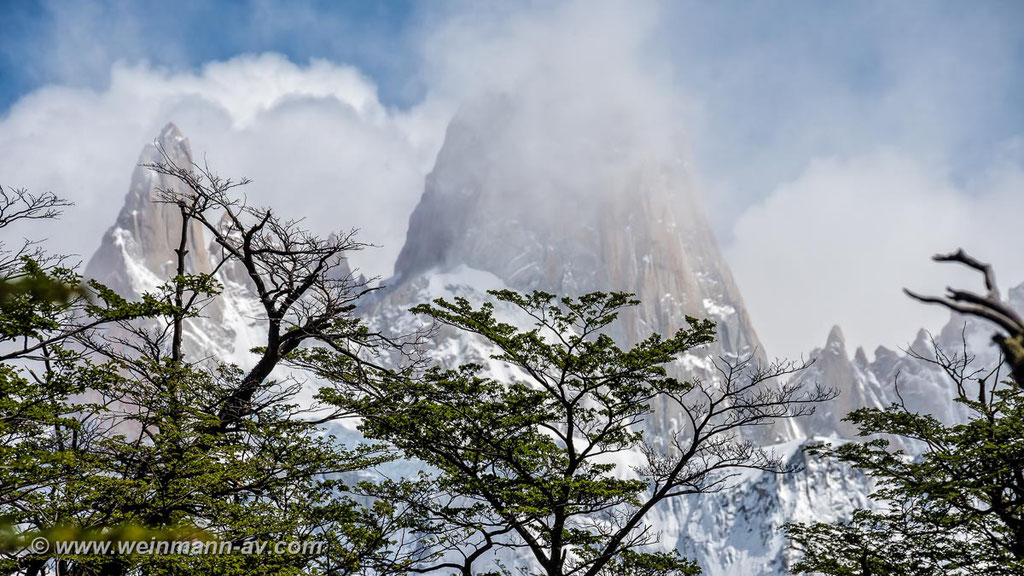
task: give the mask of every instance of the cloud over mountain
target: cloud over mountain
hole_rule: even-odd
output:
[[[901,285],[936,286],[929,253],[963,242],[998,264],[1006,260],[1004,247],[1018,240],[977,239],[1019,208],[1023,84],[1019,5],[991,3],[984,11],[941,2],[903,7],[891,3],[756,5],[740,12],[733,4],[589,2],[504,4],[432,3],[397,17],[390,9],[324,12],[315,6],[259,0],[231,5],[218,24],[205,2],[179,2],[170,8],[53,0],[43,5],[42,25],[11,18],[24,31],[3,36],[0,62],[17,62],[38,84],[0,117],[0,184],[59,193],[77,202],[72,223],[43,229],[59,250],[88,256],[119,203],[139,147],[169,121],[175,121],[219,173],[254,179],[247,191],[254,202],[272,204],[319,231],[360,226],[363,240],[383,246],[354,257],[355,264],[371,275],[387,276],[405,239],[406,225],[444,135],[444,128],[460,103],[488,92],[516,92],[522,110],[520,130],[535,135],[530,144],[503,150],[560,178],[601,179],[601,174],[581,171],[593,154],[675,155],[688,165],[767,347],[773,351],[800,351],[820,342],[833,322],[842,323],[852,344],[892,342],[905,324],[937,326],[941,313],[903,301]],[[1023,279],[1013,262],[1001,265],[1008,286]],[[800,323],[780,317],[805,304]],[[892,259],[878,263],[881,245],[892,248]],[[822,317],[826,305],[845,312]]]
[[[211,63],[194,72],[175,72],[143,65],[115,64],[106,90],[53,86],[41,89],[20,100],[0,122],[0,169],[4,185],[54,191],[77,203],[64,221],[35,232],[50,236],[55,250],[87,256],[116,211],[139,148],[172,119],[191,137],[197,162],[207,161],[222,177],[250,177],[254,182],[245,189],[251,202],[276,206],[287,217],[306,218],[311,227],[322,232],[353,227],[365,229],[362,240],[383,246],[356,257],[363,268],[372,275],[387,275],[404,237],[405,221],[392,215],[410,212],[421,191],[423,173],[433,158],[441,132],[420,109],[392,112],[380,104],[373,82],[353,68],[316,60],[302,67],[278,55],[264,54]]]

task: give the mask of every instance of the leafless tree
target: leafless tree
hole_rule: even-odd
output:
[[[410,349],[415,335],[402,342],[367,329],[354,314],[357,301],[379,288],[371,286],[372,280],[355,274],[347,265],[346,255],[369,246],[355,239],[356,229],[322,238],[302,228],[300,220],[281,219],[269,208],[251,206],[230,191],[249,182],[224,179],[214,174],[205,165],[177,166],[166,157],[163,161],[146,166],[158,173],[172,176],[184,184],[184,192],[173,189],[161,190],[161,201],[178,205],[182,218],[182,245],[177,249],[179,274],[183,272],[185,251],[184,232],[190,220],[199,222],[221,250],[220,266],[234,266],[241,270],[266,314],[266,342],[255,365],[246,372],[236,389],[226,396],[217,416],[224,431],[251,412],[253,398],[260,385],[289,354],[310,340],[357,361],[372,363],[382,347],[403,352]],[[180,328],[176,328],[173,343],[176,356],[180,357]],[[179,305],[183,297],[179,292],[174,299]]]
[[[991,265],[982,262],[970,256],[963,249],[949,254],[939,254],[932,257],[934,261],[959,263],[982,273],[985,279],[986,293],[982,294],[948,287],[944,296],[927,296],[905,289],[907,295],[921,302],[941,305],[950,310],[966,315],[990,321],[1002,330],[993,336],[993,340],[998,344],[1016,382],[1021,386],[1024,381],[1024,321],[1018,313],[1002,300]]]

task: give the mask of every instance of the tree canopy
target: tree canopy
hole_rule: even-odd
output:
[[[865,471],[877,483],[875,510],[857,510],[849,521],[833,525],[819,523],[790,525],[790,535],[801,558],[792,569],[838,576],[973,574],[1024,574],[1024,390],[1019,383],[1017,357],[1009,355],[994,366],[980,366],[964,342],[962,350],[943,350],[937,346],[927,354],[911,352],[919,361],[934,364],[946,375],[953,401],[964,407],[969,415],[963,423],[944,423],[932,415],[918,413],[901,400],[885,408],[858,408],[845,419],[855,424],[863,441],[816,447],[814,451],[824,457],[837,458]],[[940,262],[959,262],[984,273],[987,291],[985,296],[951,288],[944,299],[909,294],[921,301],[943,304],[958,312],[987,320],[1000,319],[995,325],[1009,333],[997,333],[994,340],[1012,355],[1013,343],[1022,336],[1018,315],[1000,300],[991,268],[961,252],[935,257]],[[894,384],[899,395],[899,379]]]
[[[503,289],[489,293],[510,317],[501,320],[492,302],[474,305],[462,297],[418,306],[413,310],[449,327],[476,336],[492,348],[491,360],[510,366],[513,376],[498,380],[479,363],[414,371],[368,373],[352,369],[350,359],[321,350],[312,351],[302,360],[339,386],[322,392],[324,399],[361,417],[363,434],[395,446],[405,457],[428,465],[413,488],[397,485],[372,486],[376,497],[400,502],[417,520],[409,527],[415,538],[431,543],[412,554],[395,556],[416,572],[473,573],[475,561],[494,549],[526,552],[547,576],[641,573],[694,574],[699,568],[677,554],[653,552],[660,536],[645,519],[656,505],[683,495],[715,492],[730,487],[738,469],[751,468],[783,473],[791,470],[777,455],[743,436],[744,429],[811,412],[815,403],[832,397],[832,391],[777,382],[776,378],[798,368],[790,363],[759,367],[753,360],[719,361],[717,378],[680,380],[676,375],[683,355],[707,353],[701,348],[713,340],[714,323],[689,317],[689,326],[666,338],[655,333],[630,348],[621,348],[608,333],[620,312],[639,303],[630,294],[598,292],[572,298],[536,291],[527,295]],[[658,436],[645,429],[654,401],[668,402],[679,426]]]

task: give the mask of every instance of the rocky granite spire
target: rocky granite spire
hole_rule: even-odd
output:
[[[840,326],[834,326],[827,337],[825,347],[810,352],[811,366],[796,376],[808,386],[818,384],[838,389],[840,394],[837,398],[818,407],[813,415],[793,424],[802,430],[801,436],[832,436],[844,438],[854,437],[857,429],[850,424],[842,421],[849,412],[856,408],[867,406],[877,407],[883,404],[885,397],[869,370],[866,353],[859,347],[852,362]]]
[[[125,296],[135,296],[156,286],[174,276],[175,253],[180,237],[181,217],[177,207],[159,202],[160,190],[181,188],[180,182],[172,177],[158,174],[146,168],[145,164],[166,160],[180,166],[191,166],[192,158],[189,142],[173,123],[168,123],[155,140],[144,147],[132,176],[130,187],[115,224],[104,235],[100,248],[89,261],[85,271],[86,277],[98,280]],[[188,229],[188,252],[186,265],[189,272],[208,273],[213,269],[199,222],[192,222]]]
[[[427,270],[446,270],[461,266],[491,273],[514,290],[541,289],[571,296],[592,291],[618,290],[636,293],[644,307],[626,322],[624,337],[632,341],[653,331],[668,333],[685,326],[685,314],[717,320],[722,352],[746,354],[760,346],[731,273],[722,256],[698,200],[697,187],[684,155],[676,150],[634,151],[611,135],[607,141],[580,141],[575,134],[564,134],[532,126],[535,119],[508,98],[494,97],[466,106],[451,123],[433,171],[428,175],[422,199],[410,218],[407,240],[397,260],[393,283],[409,282]]]
[[[143,292],[150,291],[171,280],[176,274],[176,250],[179,246],[182,222],[179,210],[173,205],[160,202],[161,190],[183,191],[181,182],[170,176],[157,174],[144,165],[164,160],[180,166],[193,165],[189,142],[174,124],[168,123],[155,140],[144,147],[132,176],[130,187],[114,224],[104,235],[100,247],[87,264],[84,277],[99,281],[129,299],[137,299]],[[251,361],[248,349],[263,342],[251,341],[249,333],[259,334],[250,328],[259,322],[258,310],[249,310],[250,296],[245,275],[229,264],[220,269],[215,276],[224,289],[222,296],[204,304],[201,316],[186,320],[185,353],[236,360],[241,364]],[[194,220],[187,226],[186,267],[187,273],[211,273],[221,254],[219,248],[205,241],[202,225]]]
[[[953,401],[956,392],[952,381],[934,361],[936,346],[945,356],[963,358],[965,354],[972,359],[972,368],[990,370],[1000,362],[999,350],[992,342],[993,324],[953,313],[946,325],[936,335],[919,329],[912,342],[895,350],[882,346],[875,348],[871,362],[863,349],[858,348],[851,363],[840,328],[833,328],[824,347],[811,351],[812,366],[795,377],[810,385],[817,384],[838,388],[840,397],[819,407],[814,415],[795,424],[803,436],[833,436],[841,438],[854,438],[857,431],[850,423],[841,421],[852,411],[863,407],[882,408],[901,402],[911,411],[930,414],[947,424],[963,422],[969,413],[962,404]],[[1008,301],[1015,310],[1024,310],[1024,284],[1010,290]]]
[[[636,294],[642,306],[624,312],[610,334],[628,346],[655,332],[667,335],[687,326],[686,317],[708,318],[717,322],[718,337],[712,345],[680,360],[679,377],[719,378],[712,361],[719,356],[745,357],[755,353],[762,362],[765,357],[740,295],[700,205],[697,189],[683,146],[644,147],[632,127],[611,122],[599,130],[589,129],[583,135],[538,121],[539,111],[510,97],[494,96],[466,105],[452,121],[432,172],[428,175],[422,199],[411,216],[407,236],[387,292],[376,309],[392,326],[399,322],[397,311],[407,311],[411,305],[439,296],[481,298],[485,289],[506,287],[522,291],[538,289],[570,297],[593,291],[623,291]],[[657,435],[675,425],[679,416],[675,404],[655,402],[650,427]],[[793,428],[768,426],[742,431],[761,443],[790,438]],[[455,344],[438,341],[438,350],[471,347],[454,335]]]

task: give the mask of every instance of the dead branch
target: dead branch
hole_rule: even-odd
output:
[[[986,291],[984,295],[947,287],[945,296],[929,296],[920,294],[904,288],[905,293],[912,298],[923,303],[936,304],[958,313],[987,320],[997,325],[1006,334],[996,333],[992,339],[998,344],[1010,368],[1013,379],[1020,385],[1024,385],[1024,321],[1019,314],[1003,301],[997,287],[994,271],[991,266],[970,256],[961,248],[952,253],[934,255],[933,260],[939,262],[952,262],[961,264],[982,273],[985,279]]]

